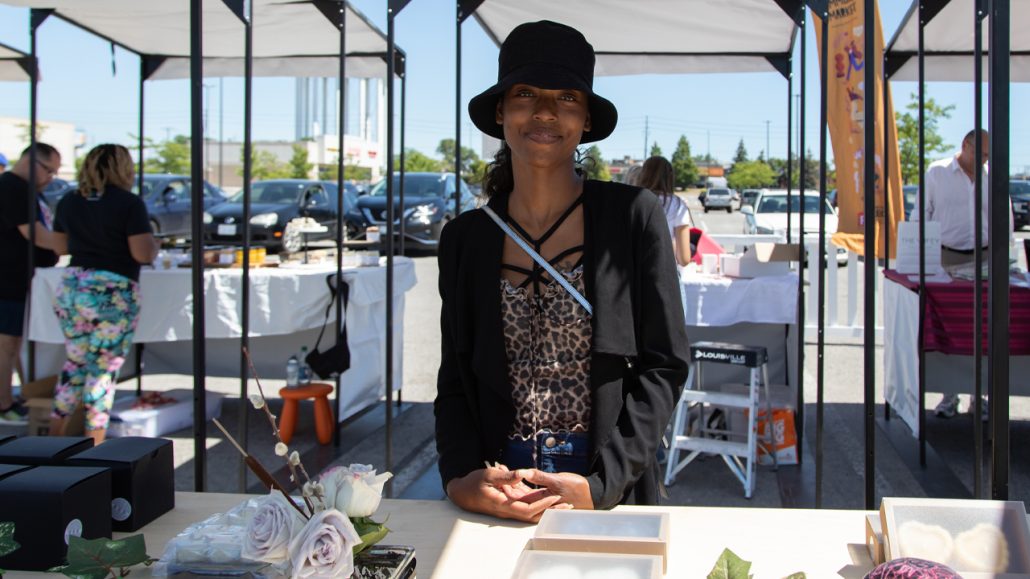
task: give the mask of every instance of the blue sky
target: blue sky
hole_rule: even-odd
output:
[[[787,82],[776,73],[606,77],[595,79],[595,90],[613,101],[620,110],[620,123],[614,134],[598,144],[605,158],[644,155],[646,125],[650,141],[656,141],[668,156],[681,134],[687,136],[695,153],[709,152],[722,161],[730,160],[741,138],[753,157],[766,148],[766,120],[772,155],[783,157],[787,144]],[[108,141],[129,142],[128,134],[137,132],[138,90],[138,59],[131,53],[115,50],[116,75],[112,75],[110,45],[54,18],[42,25],[38,38],[43,80],[40,84],[39,118],[71,122],[87,135],[89,145]],[[433,155],[440,139],[454,136],[454,0],[413,0],[396,19],[397,42],[408,54],[408,146]],[[255,79],[254,130],[255,139],[292,139],[294,134],[293,101],[295,88],[291,79]],[[147,84],[146,132],[156,138],[188,132],[189,100],[187,81],[155,81]],[[472,18],[463,27],[462,103],[495,81],[497,49]],[[927,94],[943,104],[956,105],[951,119],[943,121],[940,129],[949,144],[956,145],[973,124],[973,87],[958,83],[928,83]],[[814,38],[809,27],[807,140],[813,151],[818,152],[818,75]],[[28,11],[0,5],[0,42],[28,50]],[[1030,118],[1013,106],[1011,161],[1013,172],[1030,168]],[[242,80],[226,78],[223,120],[226,139],[242,138]],[[0,82],[0,116],[28,116],[28,89],[25,83]],[[902,0],[880,2],[884,29],[890,38],[910,3]],[[386,0],[354,0],[354,4],[385,31]],[[892,84],[897,110],[903,108],[917,88],[914,82]],[[463,114],[463,142],[478,148],[478,134]],[[1030,87],[1016,84],[1012,89],[1012,103],[1030,102]],[[217,119],[218,92],[211,90],[211,116]],[[217,86],[217,78],[206,81]]]

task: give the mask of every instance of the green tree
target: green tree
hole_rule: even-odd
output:
[[[654,157],[655,156],[662,156],[663,154],[661,149],[657,143],[658,142],[654,142],[650,150],[650,156]]]
[[[817,189],[819,178],[819,164],[817,160],[812,157],[811,149],[806,153],[805,160],[806,176],[805,174],[806,189]],[[776,186],[786,188],[786,160],[781,158],[772,158],[767,162],[777,177],[776,180]],[[800,169],[797,154],[792,154],[791,159],[791,177],[792,189],[797,190],[798,186]],[[828,183],[833,182],[828,171]]]
[[[734,164],[732,172],[727,177],[728,187],[739,190],[775,186],[777,179],[777,174],[767,163],[760,161],[744,161]]]
[[[741,139],[738,144],[735,155],[733,159],[733,164],[748,162],[749,158],[743,139]]]
[[[146,140],[147,148],[152,149],[153,153],[145,158],[144,165],[148,173],[171,174],[189,174],[191,166],[190,139],[184,135],[176,135],[173,139],[164,141],[155,145],[152,141]]]
[[[308,147],[301,143],[294,143],[292,146],[292,155],[289,163],[290,177],[300,179],[308,179],[314,165],[309,162]]]
[[[919,168],[918,105],[917,94],[911,94],[912,101],[905,107],[909,112],[897,112],[896,117],[899,142],[901,171],[904,184],[918,184],[921,177],[918,173]],[[924,160],[927,167],[930,162],[930,156],[949,151],[952,147],[945,143],[943,138],[938,132],[939,120],[950,118],[954,105],[941,106],[932,97],[924,101]]]
[[[251,153],[251,180],[256,181],[275,179],[289,178],[292,173],[289,165],[279,162],[275,155],[269,151],[256,149],[252,147]],[[243,149],[241,146],[241,166],[236,173],[242,176],[243,172],[242,166],[244,157]]]
[[[583,156],[582,160],[586,178],[595,180],[606,181],[611,181],[611,175],[607,163],[604,162],[602,154],[598,146],[595,144],[590,147]]]
[[[442,166],[444,171],[453,171],[455,156],[455,139],[442,139],[435,151],[443,157]],[[473,149],[463,146],[461,149],[462,162],[461,167],[463,178],[466,174],[474,175],[475,169],[475,165],[480,159]]]
[[[691,186],[698,180],[699,172],[696,163],[691,155],[689,142],[685,136],[681,135],[679,139],[675,150],[670,161],[673,169],[675,185],[678,188],[686,188]]]
[[[371,178],[371,168],[354,165],[344,165],[344,179],[348,181],[369,181]],[[338,169],[335,163],[319,166],[319,179],[333,182],[337,181]]]
[[[442,163],[439,161],[431,158],[417,150],[408,148],[405,152],[404,167],[406,172],[440,172]],[[394,171],[400,170],[400,155],[394,156]],[[453,161],[451,166],[453,168]]]

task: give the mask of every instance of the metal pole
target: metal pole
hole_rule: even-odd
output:
[[[202,22],[203,0],[190,0],[190,68],[191,138],[191,203],[192,284],[193,304],[193,365],[194,463],[194,487],[197,492],[205,491],[206,451],[206,386],[205,377],[206,369],[203,265],[203,151],[202,147],[204,132],[202,113],[203,102],[203,63]]]
[[[793,89],[794,70],[793,63],[793,54],[788,56],[788,91],[787,122],[788,126],[787,137],[786,180],[786,186],[789,212],[789,202],[792,196],[792,170],[793,136],[792,132],[793,122],[793,108],[794,104]],[[803,407],[799,406],[797,412],[797,422],[798,426],[796,434],[798,449],[803,449],[804,433],[802,426]],[[803,370],[801,366],[803,359],[799,351],[796,371],[798,383],[792,385],[800,389],[800,381]],[[802,464],[804,453],[798,451],[798,465]],[[788,244],[790,240],[789,214],[788,215]],[[789,369],[787,370],[787,378],[789,383]],[[799,269],[799,287],[801,273]]]
[[[870,510],[875,508],[875,377],[876,269],[876,168],[875,164],[876,148],[875,137],[876,103],[876,58],[867,58],[864,77],[865,114],[864,133],[864,198],[865,202],[864,263],[864,382],[865,488],[865,509]],[[876,25],[876,5],[873,0],[866,0],[864,4],[864,27],[865,55],[875,55]]]
[[[456,49],[455,112],[455,153],[454,166],[455,180],[454,203],[454,217],[460,216],[460,187],[458,181],[461,177],[461,127],[462,111],[461,102],[462,40],[462,25],[464,17],[461,0],[455,0],[456,10]]]
[[[393,305],[394,271],[394,238],[395,214],[393,185],[394,135],[393,117],[394,105],[395,47],[395,13],[394,0],[389,0],[387,20],[388,38],[387,65],[387,203],[386,270],[386,343],[385,348],[386,366],[385,370],[386,428],[385,470],[392,470],[392,402],[393,370],[393,327],[394,309]],[[386,497],[392,496],[392,485],[387,484]]]
[[[147,77],[147,57],[140,55],[139,97],[139,110],[138,127],[139,131],[138,140],[139,147],[138,158],[137,187],[140,196],[144,196],[145,154],[144,115],[145,93],[145,81]],[[144,348],[143,344],[136,344],[134,348],[135,355],[136,393],[137,398],[142,395],[142,377]]]
[[[47,17],[51,14],[51,10],[31,9],[30,14],[30,54],[31,58],[30,91],[30,163],[29,172],[28,233],[29,231],[27,258],[28,268],[27,272],[26,315],[25,326],[29,327],[28,315],[31,311],[32,282],[34,277],[36,236],[35,227],[38,217],[37,165],[38,161],[38,153],[36,149],[36,136],[38,129],[38,78],[37,33],[38,28]],[[30,340],[27,344],[27,377],[30,382],[35,379],[35,343]]]
[[[975,267],[974,290],[974,415],[972,420],[974,440],[974,498],[979,499],[983,498],[983,426],[980,419],[983,411],[983,395],[982,373],[983,351],[983,295],[982,272],[983,257],[982,212],[983,208],[982,189],[983,167],[981,161],[983,152],[980,134],[982,127],[982,85],[983,81],[982,58],[982,21],[984,13],[980,0],[975,0],[974,5],[974,125],[975,132],[974,157],[976,159],[974,173],[974,259]]]
[[[238,437],[244,449],[248,449],[249,427],[249,364],[243,353],[243,348],[249,350],[250,258],[251,236],[251,189],[252,155],[253,35],[253,2],[246,2],[248,12],[244,26],[245,35],[244,80],[244,128],[243,151],[243,203],[242,236],[243,244],[241,290],[241,346],[240,369],[240,416],[238,422]],[[247,466],[241,458],[239,465],[239,492],[246,492]],[[221,171],[221,143],[220,145],[220,175]]]
[[[892,227],[889,192],[890,176],[890,169],[889,158],[891,149],[889,128],[892,120],[887,117],[890,112],[888,108],[889,98],[887,71],[887,56],[885,50],[882,63],[883,69],[882,101],[884,113],[883,132],[883,141],[884,145],[883,162],[884,218],[885,229],[884,236],[884,245],[885,249],[884,268],[890,268],[890,234]],[[891,417],[891,406],[885,395],[883,403],[884,407],[884,420],[889,421]]]
[[[917,340],[918,350],[918,398],[917,404],[919,435],[919,462],[922,467],[926,466],[926,414],[925,409],[926,379],[924,337],[924,331],[926,300],[925,271],[925,224],[926,220],[925,171],[925,119],[924,108],[925,102],[924,37],[925,19],[923,2],[919,2],[918,11],[918,101],[919,108],[918,117],[918,147],[919,201],[918,206],[921,213],[919,218],[919,303]]]
[[[401,212],[401,216],[399,226],[399,253],[404,256],[405,248],[406,211],[405,196],[405,146],[406,124],[405,120],[406,104],[406,62],[400,74],[401,87],[400,100],[400,136],[399,201]]]
[[[220,77],[219,82],[219,167],[218,184],[219,188],[223,188],[224,174],[224,77]]]
[[[339,68],[338,73],[340,92],[338,115],[338,152],[337,167],[338,171],[337,182],[338,191],[337,212],[337,266],[336,285],[337,289],[335,306],[336,334],[334,338],[334,345],[339,343],[344,323],[343,294],[342,257],[346,235],[346,228],[344,222],[344,171],[346,104],[346,36],[345,32],[346,16],[346,4],[341,2],[338,22],[339,34]],[[336,376],[334,403],[335,405],[334,446],[339,448],[341,440],[339,424],[341,399],[342,373]]]
[[[797,429],[800,441],[805,425],[804,387],[805,305],[804,275],[806,259],[806,251],[804,239],[803,213],[806,170],[804,155],[805,145],[806,66],[807,38],[807,8],[802,4],[800,25],[801,31],[800,62],[801,66],[799,91],[800,95],[799,112],[799,194],[801,207],[799,225],[799,255],[797,313],[797,353],[798,359],[797,368],[798,382],[796,395],[797,421]],[[788,229],[790,228],[792,200],[788,189]],[[787,243],[792,243],[789,231]]]
[[[818,227],[818,268],[815,272],[809,271],[810,279],[817,275],[820,279],[817,295],[817,358],[816,381],[817,392],[816,415],[816,463],[815,467],[816,491],[815,503],[817,509],[822,507],[823,462],[824,390],[825,368],[824,358],[825,348],[825,318],[826,282],[824,274],[826,266],[825,206],[827,190],[827,174],[826,169],[827,149],[828,51],[829,17],[828,10],[824,7],[820,16],[821,25],[820,50],[820,149]],[[805,204],[805,196],[801,195],[801,206]]]
[[[1009,139],[1010,81],[1010,0],[991,0],[989,20],[989,64],[990,68],[988,114],[990,138],[990,160],[988,209],[989,249],[989,278],[988,379],[990,391],[989,408],[993,446],[991,477],[992,499],[1006,501],[1009,497],[1009,447],[1010,443],[1009,420],[1009,279],[1008,275],[1009,209],[1008,187],[1010,163]]]

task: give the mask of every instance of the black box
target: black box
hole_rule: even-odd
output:
[[[66,459],[68,465],[107,467],[112,471],[112,497],[111,506],[112,526],[115,531],[135,531],[174,508],[175,503],[174,484],[174,465],[172,441],[160,438],[127,437],[109,439],[103,444]]]
[[[16,465],[0,464],[0,480],[17,473],[33,467],[22,465]],[[0,522],[4,521],[2,514],[0,514]]]
[[[0,434],[0,445],[2,445],[15,439],[17,437],[14,435],[4,435]]]
[[[18,464],[38,466],[56,466],[64,464],[67,458],[93,447],[94,443],[91,437],[55,437],[29,436],[16,439],[0,446],[0,463],[9,464]]]
[[[38,466],[8,476],[0,481],[0,519],[15,522],[14,540],[20,544],[20,549],[0,558],[0,568],[8,569],[41,571],[65,563],[68,537],[73,534],[89,539],[111,537],[110,501],[111,475],[108,468],[62,466]]]

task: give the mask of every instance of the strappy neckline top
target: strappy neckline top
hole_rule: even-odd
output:
[[[540,237],[535,239],[515,220],[505,212],[504,219],[517,233],[540,254],[543,246],[572,214],[579,207],[583,204],[584,196],[582,192],[576,199]],[[534,293],[539,294],[542,290],[541,282],[547,284],[546,271],[534,261],[530,269],[502,262],[501,269],[515,272],[527,276],[518,284],[511,284],[516,288],[527,288],[532,282]],[[568,269],[573,270],[583,264],[583,257],[584,245],[580,244],[561,251],[547,261],[553,266],[557,267],[563,259],[578,252],[580,255],[577,261]]]

